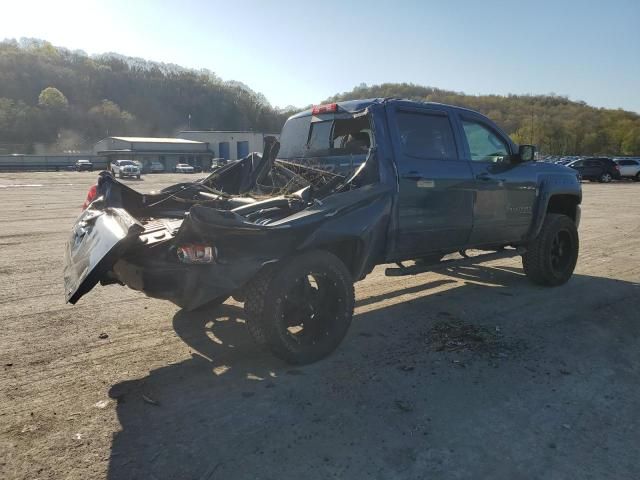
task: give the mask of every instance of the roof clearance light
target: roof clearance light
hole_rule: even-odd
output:
[[[313,107],[312,112],[313,115],[328,113],[337,112],[338,108],[338,107],[337,103],[330,103],[332,104],[317,105]]]

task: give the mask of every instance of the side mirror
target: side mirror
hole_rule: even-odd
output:
[[[536,147],[533,145],[520,145],[518,152],[518,162],[527,162],[534,161],[535,157]]]

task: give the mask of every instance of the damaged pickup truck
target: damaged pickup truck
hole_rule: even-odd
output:
[[[98,283],[124,285],[190,310],[233,297],[244,304],[250,335],[286,362],[302,364],[322,359],[337,347],[349,329],[354,307],[354,281],[363,279],[377,264],[396,264],[385,271],[388,276],[408,275],[455,265],[521,255],[525,273],[536,285],[559,286],[571,277],[577,260],[581,189],[576,173],[566,167],[534,161],[534,146],[514,144],[502,130],[481,114],[459,107],[394,99],[371,99],[321,105],[288,118],[280,138],[267,137],[264,152],[224,166],[201,180],[178,184],[157,192],[142,194],[117,181],[109,172],[102,172],[89,194],[67,244],[64,277],[67,302],[75,303]]]

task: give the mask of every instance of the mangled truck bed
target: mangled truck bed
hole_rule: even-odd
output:
[[[363,278],[377,263],[399,262],[395,274],[423,272],[448,253],[474,248],[523,256],[525,270],[535,282],[550,285],[564,283],[572,273],[577,255],[577,224],[579,220],[580,187],[574,174],[565,168],[533,163],[529,146],[516,146],[484,116],[452,107],[404,101],[377,99],[319,106],[288,119],[279,141],[267,136],[264,152],[221,167],[202,180],[173,185],[159,192],[142,194],[115,179],[108,171],[100,173],[97,183],[89,192],[85,206],[72,231],[66,250],[65,289],[68,302],[75,303],[96,285],[121,284],[189,310],[233,297],[245,304],[248,328],[253,338],[290,363],[308,363],[333,352],[346,333],[354,311],[353,281]],[[484,133],[461,127],[464,120],[483,125],[499,139],[488,138],[484,146]],[[485,152],[488,159],[474,162],[475,150],[501,148],[505,151]],[[556,235],[554,250],[542,235]],[[517,184],[517,196],[509,188],[509,177]],[[500,185],[491,183],[490,175],[500,175]],[[415,260],[415,266],[405,267],[404,260]]]

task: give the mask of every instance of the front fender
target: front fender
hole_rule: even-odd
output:
[[[531,227],[527,236],[527,240],[531,240],[537,237],[541,230],[552,199],[557,196],[570,197],[575,199],[575,208],[574,219],[577,227],[580,221],[581,211],[580,206],[582,198],[582,193],[580,184],[576,176],[565,175],[548,175],[541,179],[536,196],[537,200],[534,209],[533,221]]]

